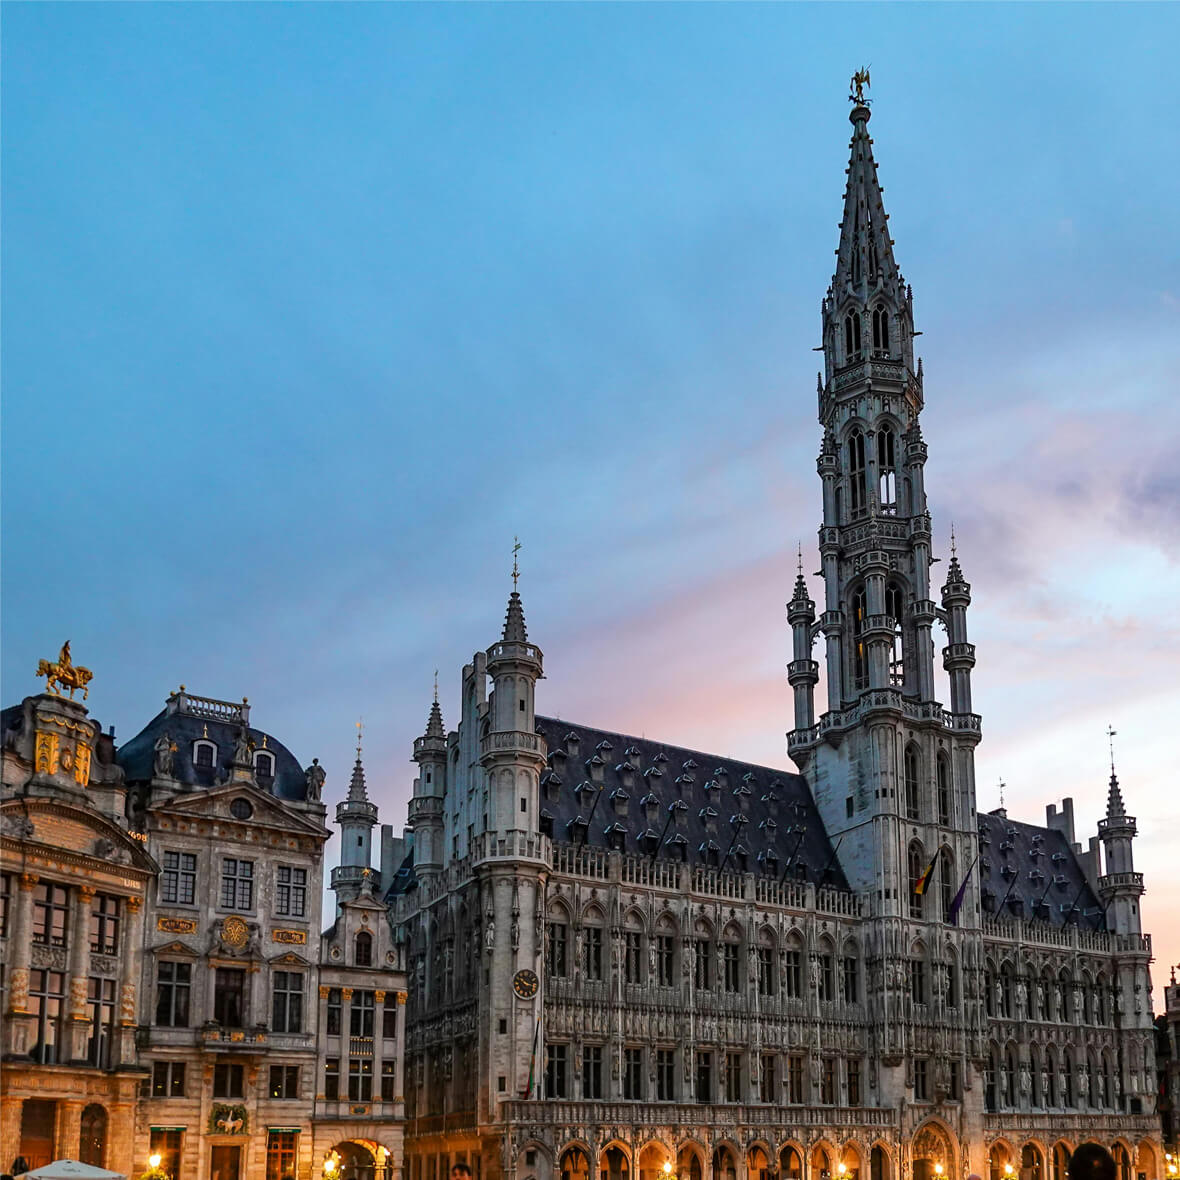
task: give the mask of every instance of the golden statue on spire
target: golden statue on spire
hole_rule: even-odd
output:
[[[77,688],[82,688],[84,701],[88,696],[88,685],[93,676],[92,671],[85,667],[73,664],[70,651],[70,642],[67,640],[62,647],[57,661],[53,662],[43,659],[39,661],[36,675],[46,677],[46,692],[56,696],[61,696],[61,688],[69,688],[71,700]]]
[[[859,105],[867,105],[871,100],[866,99],[864,89],[871,86],[869,67],[863,67],[854,73],[851,79],[849,101]]]

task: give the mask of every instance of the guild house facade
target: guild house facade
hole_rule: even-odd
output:
[[[859,78],[853,98],[850,157],[834,277],[821,305],[825,370],[818,385],[821,585],[816,604],[801,569],[787,608],[795,721],[787,742],[797,773],[549,717],[535,696],[544,661],[514,589],[501,635],[463,669],[458,727],[447,733],[437,706],[412,755],[419,766],[408,814],[412,859],[394,879],[391,916],[407,955],[406,1180],[444,1180],[451,1162],[469,1161],[478,1180],[658,1180],[931,1180],[942,1176],[1065,1180],[1068,1153],[1084,1139],[1111,1146],[1123,1180],[1161,1176],[1149,970],[1152,947],[1139,922],[1143,881],[1131,858],[1136,826],[1113,772],[1099,829],[1084,850],[1075,837],[1071,802],[1048,809],[1044,826],[977,809],[973,757],[983,729],[971,699],[970,584],[953,549],[942,587],[931,585],[934,537],[924,478],[923,373],[914,356],[914,298],[895,262]],[[826,700],[816,704],[818,643],[826,666]],[[950,691],[935,690],[937,661]]]

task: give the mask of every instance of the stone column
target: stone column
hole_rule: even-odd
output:
[[[67,1099],[58,1101],[58,1106],[55,1133],[55,1154],[58,1159],[78,1159],[80,1155],[81,1116],[84,1104],[84,1100]]]
[[[84,1061],[87,1055],[87,1045],[90,1026],[87,1007],[90,946],[90,926],[93,901],[96,891],[91,885],[83,884],[75,888],[71,917],[68,972],[69,979],[66,1018],[67,1023],[68,1061]],[[76,1158],[77,1146],[75,1142],[74,1153],[60,1158]]]
[[[0,1099],[0,1144],[3,1144],[3,1164],[7,1166],[19,1151],[24,1098],[4,1094]]]
[[[125,898],[125,913],[122,945],[122,968],[120,976],[120,1008],[118,1022],[117,1060],[123,1065],[135,1062],[135,1033],[138,1022],[138,986],[141,975],[142,950],[144,941],[143,920],[143,899],[139,895]]]
[[[13,910],[13,919],[8,942],[10,956],[8,965],[9,979],[9,1011],[14,1014],[27,1012],[29,985],[29,970],[32,935],[32,895],[40,879],[35,874],[21,873],[17,880],[18,889]]]

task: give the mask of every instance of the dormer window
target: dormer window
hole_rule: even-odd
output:
[[[194,767],[211,769],[216,765],[217,747],[213,742],[205,739],[200,739],[193,743],[193,757]]]
[[[264,751],[256,751],[254,759],[255,775],[260,778],[274,778],[274,759],[272,754]]]

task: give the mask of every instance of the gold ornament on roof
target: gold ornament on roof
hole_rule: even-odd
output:
[[[46,691],[55,696],[61,696],[60,688],[68,688],[72,700],[78,687],[83,690],[83,700],[88,698],[88,684],[94,675],[90,669],[73,664],[70,652],[70,643],[68,639],[62,646],[57,662],[40,659],[36,675],[46,677]]]
[[[850,84],[851,92],[848,99],[858,105],[867,105],[870,100],[865,99],[864,89],[871,86],[869,67],[863,67],[853,74]]]

